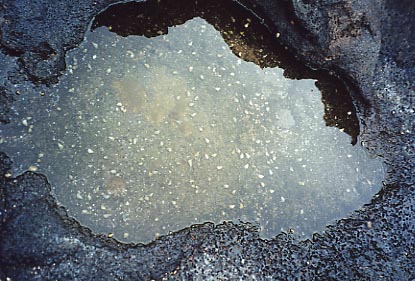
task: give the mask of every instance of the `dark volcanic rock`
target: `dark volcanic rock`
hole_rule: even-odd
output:
[[[250,225],[223,224],[216,226],[209,224],[195,226],[162,238],[148,245],[125,245],[103,236],[95,236],[66,215],[65,210],[56,204],[45,177],[32,173],[26,173],[14,179],[5,177],[11,161],[0,152],[0,279],[24,280],[87,279],[111,280],[170,279],[269,279],[410,280],[414,279],[415,257],[415,185],[415,138],[414,134],[415,62],[415,3],[410,0],[351,1],[347,0],[331,1],[243,0],[244,5],[263,19],[266,25],[278,38],[281,45],[287,49],[300,61],[310,67],[327,71],[345,81],[357,108],[362,127],[361,140],[372,152],[383,156],[388,168],[386,183],[381,192],[369,204],[332,226],[322,235],[315,235],[311,241],[298,241],[292,234],[281,234],[271,241],[260,240],[255,228]],[[91,18],[111,1],[82,1],[77,2],[38,0],[0,2],[0,45],[9,55],[17,56],[21,67],[34,82],[53,83],[65,67],[64,53],[79,44]],[[8,96],[12,89],[2,88],[0,115],[2,122],[7,122],[12,101]],[[287,68],[286,75],[296,75]]]
[[[12,95],[8,89],[0,86],[0,124],[3,123],[9,123],[10,119],[9,115],[11,114],[11,107],[13,103],[14,99]]]
[[[65,53],[69,50],[77,46],[82,40],[88,25],[93,16],[113,1],[109,0],[97,1],[90,0],[70,2],[62,0],[56,1],[49,1],[37,0],[33,1],[25,0],[23,1],[9,1],[0,3],[0,46],[10,55],[18,56],[20,64],[30,78],[36,82],[52,83],[57,81],[56,79],[65,69]]]

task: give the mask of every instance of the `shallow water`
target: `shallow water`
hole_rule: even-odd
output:
[[[51,92],[35,96],[28,95],[15,109],[20,119],[19,124],[1,125],[0,149],[9,154],[15,163],[14,170],[16,175],[28,169],[46,174],[58,199],[72,215],[95,232],[111,233],[122,241],[146,242],[171,231],[207,221],[239,220],[259,223],[262,237],[270,238],[283,230],[293,229],[301,236],[308,236],[363,205],[379,190],[383,176],[381,159],[371,159],[359,145],[352,146],[348,135],[336,128],[326,127],[323,117],[324,107],[314,80],[290,80],[283,77],[283,70],[276,68],[262,69],[254,63],[243,61],[232,53],[218,31],[201,18],[195,18],[180,26],[169,28],[168,34],[152,38],[141,36],[120,37],[101,27],[88,34],[85,43],[68,55],[68,70]]]

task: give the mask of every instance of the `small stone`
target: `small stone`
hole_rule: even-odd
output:
[[[28,170],[32,172],[34,172],[38,171],[38,167],[33,165],[29,167]]]
[[[126,54],[130,56],[130,58],[134,58],[135,54],[130,50],[129,50],[125,53],[128,53]]]
[[[91,149],[89,147],[87,151],[89,154],[93,154],[95,152]]]
[[[217,170],[222,170],[223,168],[223,166],[217,166]]]
[[[76,195],[76,198],[79,199],[83,199],[82,195],[81,194],[79,190]]]

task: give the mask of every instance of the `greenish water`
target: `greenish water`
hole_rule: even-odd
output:
[[[0,149],[12,156],[16,175],[27,169],[47,174],[59,202],[67,208],[70,214],[97,233],[111,233],[122,241],[148,242],[156,236],[206,221],[240,220],[259,223],[262,237],[270,238],[283,230],[294,229],[299,235],[308,236],[363,205],[379,190],[383,176],[381,159],[371,159],[359,145],[352,146],[348,135],[335,128],[326,127],[323,118],[324,109],[320,93],[312,80],[295,81],[284,78],[281,69],[262,69],[253,63],[243,61],[233,54],[218,32],[204,20],[197,18],[169,29],[168,35],[151,38],[140,36],[119,37],[102,27],[88,34],[85,43],[68,55],[68,70],[59,83],[43,96],[30,96],[15,109],[21,118],[19,124],[2,125]]]

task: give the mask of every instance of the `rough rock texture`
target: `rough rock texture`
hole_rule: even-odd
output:
[[[5,154],[0,154],[0,280],[59,280],[70,279],[87,280],[194,279],[198,280],[239,279],[262,279],[411,280],[415,278],[415,216],[415,174],[414,100],[415,96],[415,3],[411,0],[394,1],[308,0],[244,0],[244,5],[263,18],[269,29],[278,36],[278,40],[299,60],[310,67],[327,70],[347,82],[361,119],[363,143],[376,154],[382,155],[388,167],[387,183],[374,199],[351,216],[329,227],[323,235],[315,235],[311,241],[298,241],[292,234],[281,234],[271,241],[260,240],[255,228],[249,225],[224,224],[216,226],[209,224],[195,226],[164,237],[148,245],[124,245],[104,236],[95,236],[72,219],[67,217],[64,209],[56,204],[45,177],[29,172],[14,179],[5,177],[11,163]],[[13,83],[26,75],[34,82],[53,83],[64,68],[64,53],[79,43],[93,16],[111,1],[22,1],[0,1],[0,46],[7,55],[16,56],[19,65],[14,72],[0,71],[2,81],[1,98],[12,91]],[[7,120],[10,106],[7,98],[0,108],[0,120]]]
[[[49,83],[56,82],[56,78],[65,70],[65,60],[64,58],[66,51],[75,47],[81,42],[88,25],[93,15],[97,13],[113,1],[109,0],[97,1],[90,0],[84,1],[62,1],[25,0],[21,1],[4,1],[0,2],[0,41],[0,45],[7,54],[19,56],[19,63],[25,71],[29,78],[36,82],[42,82]]]
[[[0,124],[3,123],[3,124],[8,123],[10,122],[10,118],[9,116],[11,113],[11,107],[13,103],[14,99],[11,93],[5,88],[0,86]]]

